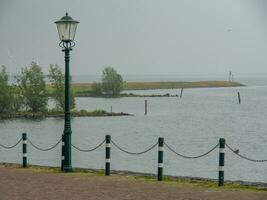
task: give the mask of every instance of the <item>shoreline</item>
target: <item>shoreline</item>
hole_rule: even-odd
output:
[[[217,179],[197,177],[186,176],[182,176],[164,175],[163,183],[164,182],[181,182],[195,184],[199,184],[205,187],[217,187],[217,183],[218,181]],[[267,191],[267,183],[263,182],[256,182],[237,180],[224,180],[225,186],[223,187],[228,188],[249,189],[261,191]],[[158,176],[156,174],[148,173],[136,172],[124,170],[111,170],[111,175],[126,177],[132,177],[136,179],[144,179],[153,181],[157,181],[156,177]],[[73,172],[71,173],[80,173],[89,174],[87,173],[104,176],[104,169],[77,168],[73,168]],[[60,171],[60,167],[50,166],[32,165],[28,165],[28,167],[26,168],[38,170],[44,170],[48,171],[52,173],[64,173]],[[19,168],[23,169],[21,164],[0,162],[0,166],[2,167],[11,168]]]
[[[171,89],[192,88],[201,88],[232,87],[243,87],[247,85],[241,84],[243,83],[224,81],[196,81],[192,82],[180,81],[162,81],[160,82],[124,82],[122,91],[137,90],[143,90],[164,89]],[[72,87],[75,93],[88,93],[92,92],[92,85],[95,83],[74,83],[73,82]],[[53,90],[52,86],[49,84],[45,87],[47,87],[48,93],[52,94],[51,93]]]
[[[129,93],[121,93],[121,94],[117,96],[103,95],[104,94],[100,95],[96,95],[91,93],[79,93],[74,96],[76,97],[85,97],[102,98],[121,98],[134,97],[138,98],[137,97],[145,98],[146,97],[181,97],[178,94],[172,95],[168,93],[162,95],[158,94],[146,95],[137,94]]]
[[[150,90],[173,89],[186,89],[191,88],[189,89],[198,88],[211,88],[234,87],[245,87],[246,85],[237,82],[221,81],[209,81],[187,82],[178,82],[173,81],[171,82],[125,82],[123,88],[120,95],[116,96],[112,96],[103,94],[97,94],[92,92],[92,83],[76,83],[72,84],[72,87],[75,93],[75,97],[92,97],[107,98],[134,97],[179,97],[179,95],[178,94],[172,95],[168,94],[158,95],[146,95],[134,94],[128,91],[135,90]],[[48,88],[50,92],[53,90],[49,85]],[[125,93],[126,90],[129,93]]]
[[[28,112],[17,112],[19,113],[1,114],[0,116],[0,120],[19,119],[30,119],[30,120],[34,119],[53,118],[64,118],[64,112],[40,112],[36,113]],[[71,117],[107,117],[126,116],[134,116],[133,114],[121,112],[119,113],[112,112],[108,112],[103,110],[99,110],[91,111],[91,112],[84,110],[80,110],[82,111],[72,111],[71,113]]]

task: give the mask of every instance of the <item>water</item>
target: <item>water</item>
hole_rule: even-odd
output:
[[[114,112],[125,112],[134,114],[134,116],[124,117],[92,117],[76,118],[72,119],[73,144],[82,148],[88,148],[93,147],[102,141],[106,134],[110,134],[113,140],[129,151],[141,151],[157,142],[158,137],[163,137],[168,144],[180,153],[192,156],[201,154],[207,151],[217,144],[220,137],[224,137],[229,145],[239,149],[240,153],[256,159],[267,159],[267,83],[262,79],[247,79],[243,81],[250,86],[241,88],[222,88],[184,89],[183,99],[172,97],[148,98],[148,115],[144,116],[144,98],[127,98],[113,99],[91,98],[77,98],[77,109],[101,109],[110,110],[111,105]],[[8,120],[0,122],[0,142],[6,145],[14,144],[21,136],[21,132],[27,132],[30,139],[36,144],[42,147],[49,147],[56,143],[61,136],[64,123],[63,119],[48,118],[43,120]],[[218,149],[202,159],[186,160],[165,149],[164,158],[164,173],[169,175],[188,176],[195,176],[209,178],[217,178],[218,168]],[[225,179],[234,180],[254,181],[267,182],[267,163],[256,163],[243,160],[226,149]],[[157,149],[140,156],[133,156],[122,153],[112,146],[111,163],[112,169],[151,173],[157,173]],[[103,147],[91,153],[82,153],[72,149],[73,167],[79,167],[103,169],[105,160]],[[60,166],[60,146],[49,152],[40,152],[28,145],[29,164],[35,164],[53,166]],[[6,162],[21,163],[21,144],[12,150],[0,149],[0,162]],[[149,90],[147,91],[130,91],[139,94],[179,94],[181,90]],[[242,104],[238,105],[237,90],[241,93]]]

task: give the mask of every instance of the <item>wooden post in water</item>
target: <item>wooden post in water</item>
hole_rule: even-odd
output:
[[[183,90],[185,88],[181,88],[180,97],[181,98],[182,98]]]
[[[240,92],[238,92],[238,101],[240,105],[241,103],[241,99]]]
[[[113,112],[112,105],[110,108],[110,112],[112,113]]]
[[[145,100],[145,115],[147,115],[147,100]]]

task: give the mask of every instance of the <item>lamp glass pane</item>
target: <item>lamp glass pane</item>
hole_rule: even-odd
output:
[[[70,39],[73,40],[74,40],[77,26],[78,23],[74,22],[76,23],[71,23],[70,26]]]
[[[70,27],[69,23],[57,23],[57,26],[60,40],[61,40],[65,41],[70,40],[69,30],[70,28],[68,27]]]
[[[65,22],[63,23],[57,23],[57,26],[60,40],[65,41],[70,41],[74,40],[77,24],[76,22]]]

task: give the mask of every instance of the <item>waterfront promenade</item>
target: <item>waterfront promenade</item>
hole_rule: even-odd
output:
[[[267,196],[267,191],[259,191],[239,189],[219,188],[197,186],[189,183],[164,182],[160,182],[149,180],[136,178],[133,176],[123,176],[115,175],[108,177],[87,173],[72,173],[68,174],[51,172],[50,170],[26,169],[0,166],[0,200],[6,200],[21,199],[25,200],[54,199],[61,200],[65,199],[86,200],[148,200],[173,200],[201,200],[199,199],[212,200],[214,199],[219,200],[229,199],[234,200],[265,200]]]

